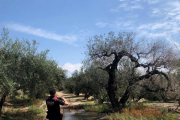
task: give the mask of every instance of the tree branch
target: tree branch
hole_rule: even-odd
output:
[[[114,54],[116,57],[117,53],[116,52],[112,52],[108,54],[107,51],[102,52],[100,55],[99,53],[89,54],[89,55],[94,57],[95,56],[99,57],[97,58],[105,57],[109,57]]]

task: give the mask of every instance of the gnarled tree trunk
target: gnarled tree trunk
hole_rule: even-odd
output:
[[[109,74],[108,89],[108,94],[112,107],[114,112],[116,112],[120,110],[119,108],[118,97],[117,97],[115,92],[116,90],[114,83],[115,81],[115,70],[114,72],[110,72]]]
[[[130,95],[129,85],[126,89],[126,90],[119,102],[120,106],[121,109],[125,107],[125,104],[128,99]]]
[[[0,103],[0,115],[1,117],[1,113],[2,107],[5,101],[5,99],[7,95],[5,92],[2,96]]]

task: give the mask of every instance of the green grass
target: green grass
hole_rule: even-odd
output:
[[[44,120],[46,115],[46,105],[44,104],[43,103],[44,100],[36,99],[32,101],[30,101],[28,97],[24,97],[24,98],[17,96],[15,98],[10,100],[9,102],[8,100],[8,102],[13,105],[10,107],[3,106],[2,112],[2,116],[1,115],[0,120],[1,120],[2,117],[2,119],[3,120]],[[26,109],[24,108],[28,107],[28,109]]]
[[[104,103],[99,105],[97,104],[93,104],[87,105],[87,104],[83,106],[85,110],[85,111],[89,112],[93,112],[106,113],[111,111],[109,106],[106,104]]]
[[[3,112],[2,118],[5,120],[43,120],[45,117],[46,113],[43,108],[44,107],[40,108],[36,107],[35,105],[31,105],[30,107],[29,105],[28,111],[23,111],[19,109],[13,111],[9,111]]]
[[[37,115],[38,114],[42,114],[44,112],[43,109],[38,108],[34,105],[30,105],[32,106],[29,106],[28,111],[33,113]]]
[[[87,101],[82,105],[94,105],[96,104],[92,101]]]

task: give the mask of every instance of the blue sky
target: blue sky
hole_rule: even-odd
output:
[[[81,63],[84,58],[84,48],[86,44],[89,37],[106,33],[113,31],[117,33],[120,31],[132,31],[137,32],[137,37],[158,38],[163,38],[173,45],[180,48],[180,0],[89,0],[91,1],[83,0],[50,0],[52,1],[44,0],[0,0],[0,27],[2,28],[4,26],[9,29],[10,35],[11,38],[15,38],[32,40],[36,40],[39,44],[39,51],[49,49],[50,51],[48,55],[51,58],[58,61],[59,66],[65,69],[69,70],[68,76],[76,69],[80,68],[82,64]],[[172,37],[172,40],[168,39]]]

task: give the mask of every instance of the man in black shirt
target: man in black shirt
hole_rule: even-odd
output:
[[[63,116],[60,112],[60,106],[58,105],[68,105],[67,101],[62,97],[60,98],[55,97],[56,93],[56,91],[57,90],[54,89],[50,90],[50,94],[51,96],[46,99],[46,101],[47,109],[48,109],[46,118],[50,120],[62,120],[62,116]]]

